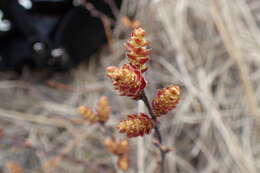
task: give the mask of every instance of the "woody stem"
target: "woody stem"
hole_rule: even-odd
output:
[[[155,114],[153,112],[148,99],[145,93],[145,91],[142,91],[141,96],[142,96],[141,98],[146,106],[150,115],[154,122],[155,126],[155,137],[157,141],[158,139],[159,144],[162,145],[162,136],[160,132],[158,123],[155,122],[157,122],[157,118]],[[167,152],[166,152],[160,147],[157,146],[159,145],[155,145],[159,148],[161,156],[160,167],[161,165],[161,171],[159,172],[164,173],[164,167],[165,157]]]

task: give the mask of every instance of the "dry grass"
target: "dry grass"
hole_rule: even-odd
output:
[[[181,85],[183,90],[181,101],[176,110],[161,118],[161,128],[165,144],[174,150],[167,155],[166,162],[166,172],[173,173],[177,172],[184,173],[255,173],[260,172],[260,139],[259,130],[260,114],[259,110],[260,84],[260,2],[256,0],[162,0],[125,0],[121,11],[122,15],[135,15],[147,31],[148,37],[152,42],[153,51],[149,70],[145,77],[150,81],[147,90],[151,99],[156,89],[173,83]],[[21,165],[32,172],[69,172],[74,173],[91,172],[112,172],[116,169],[114,165],[115,158],[103,148],[104,131],[97,125],[77,124],[67,120],[79,117],[75,110],[77,106],[82,105],[93,106],[101,95],[109,96],[113,112],[112,116],[108,124],[113,126],[127,114],[136,112],[145,109],[142,103],[137,103],[127,98],[117,96],[110,83],[104,76],[104,70],[106,66],[123,64],[125,61],[123,44],[130,31],[119,23],[115,30],[111,50],[104,50],[93,58],[101,57],[100,62],[92,61],[87,68],[83,65],[69,74],[53,76],[53,81],[69,84],[69,87],[50,88],[45,81],[33,80],[26,75],[20,80],[14,81],[6,80],[6,74],[1,74],[0,91],[0,124],[9,136],[15,135],[24,139],[37,149],[32,149],[41,161],[29,168],[27,163],[20,161]],[[152,173],[156,168],[156,155],[151,136],[140,138],[131,139],[132,151],[130,173]],[[13,149],[12,142],[1,142],[1,153],[7,153],[0,158],[10,160],[9,155],[18,151]],[[23,157],[30,157],[24,153]],[[118,137],[122,136],[115,132]]]

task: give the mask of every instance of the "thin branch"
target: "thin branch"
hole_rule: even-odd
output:
[[[142,94],[142,98],[141,98],[145,104],[152,119],[153,119],[155,126],[155,138],[156,140],[155,145],[160,151],[161,156],[160,165],[160,172],[163,173],[164,173],[164,166],[166,154],[170,151],[169,150],[164,148],[168,148],[163,146],[162,136],[160,132],[158,123],[155,122],[157,122],[157,118],[154,114],[151,107],[148,99],[144,91],[142,91],[141,96]]]
[[[156,137],[161,144],[162,142],[162,138],[160,132],[158,128],[158,125],[156,124],[157,118],[154,114],[151,107],[149,103],[149,101],[144,91],[142,93],[142,99],[146,106],[152,119],[154,120],[155,124],[155,133],[157,137]]]

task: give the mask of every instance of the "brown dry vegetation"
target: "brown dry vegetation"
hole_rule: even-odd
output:
[[[120,15],[134,16],[142,25],[147,32],[147,36],[151,43],[153,49],[148,71],[146,75],[149,84],[146,90],[150,99],[156,89],[171,84],[179,84],[182,88],[182,95],[180,103],[175,110],[161,118],[160,128],[163,135],[164,144],[174,149],[167,155],[165,169],[167,173],[255,173],[260,172],[260,112],[259,108],[260,86],[260,2],[256,0],[125,0]],[[99,125],[79,124],[68,120],[79,118],[76,108],[81,105],[93,107],[100,96],[105,95],[109,97],[112,110],[112,114],[108,126],[114,126],[128,114],[140,111],[146,111],[142,103],[138,103],[127,98],[117,96],[110,82],[104,76],[105,67],[112,65],[120,65],[126,62],[123,45],[131,30],[119,22],[113,33],[113,39],[109,48],[105,48],[99,53],[93,56],[89,65],[83,65],[67,74],[58,74],[51,79],[57,87],[50,87],[46,82],[29,73],[24,73],[22,79],[16,80],[10,80],[6,73],[1,73],[0,90],[0,123],[5,132],[5,136],[1,138],[0,157],[0,163],[3,168],[7,161],[14,160],[28,172],[69,173],[120,172],[115,166],[116,162],[115,157],[104,148],[102,143],[106,135]],[[156,169],[157,154],[150,134],[142,138],[131,138],[131,165],[128,173],[152,173]],[[114,132],[117,137],[121,138],[124,136]]]

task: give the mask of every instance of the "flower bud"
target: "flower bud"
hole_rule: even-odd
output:
[[[118,124],[117,129],[118,129],[120,133],[126,133],[128,137],[132,137],[143,136],[144,134],[148,134],[154,126],[154,124],[151,118],[149,118],[146,114],[142,113],[139,114],[141,115],[134,115],[136,114],[128,115],[128,120],[123,120]]]
[[[132,33],[130,38],[125,45],[127,52],[126,54],[131,65],[136,68],[140,70],[142,71],[140,72],[144,72],[147,70],[147,66],[145,64],[149,59],[149,54],[150,56],[151,49],[146,48],[149,44],[149,42],[144,38],[145,34],[145,30],[140,27],[136,27]]]
[[[127,64],[126,64],[121,67],[120,68],[112,66],[108,67],[107,70],[107,75],[113,82],[114,88],[119,91],[121,96],[128,96],[133,98],[134,99],[140,99],[141,95],[141,91],[145,88],[146,84],[146,82],[140,70],[133,68],[131,65]]]
[[[129,149],[129,144],[128,140],[124,140],[118,141],[114,138],[106,138],[104,142],[105,147],[106,145],[107,151],[108,149],[111,153],[115,153],[113,154],[120,156],[118,155],[122,155],[128,153]]]
[[[180,87],[178,86],[173,85],[171,86],[170,86],[161,90],[158,90],[155,97],[152,102],[152,106],[153,112],[154,112],[156,116],[160,116],[167,113],[173,109],[175,108],[179,101],[180,97]]]
[[[109,116],[111,109],[109,106],[108,102],[108,98],[106,96],[102,96],[97,103],[97,107],[96,109],[97,115],[99,119],[99,122],[104,123],[109,119]]]
[[[90,123],[96,123],[99,119],[97,115],[89,108],[84,106],[80,106],[78,109],[79,114],[86,120]]]
[[[128,152],[129,148],[129,144],[128,140],[121,140],[123,141],[118,141],[116,153],[119,155],[121,155]]]
[[[115,140],[110,138],[106,138],[104,142],[105,147],[106,145],[107,150],[108,150],[113,153],[116,153],[117,147],[116,141]]]
[[[129,159],[127,154],[123,154],[125,155],[120,155],[118,158],[117,165],[121,170],[126,171],[129,169]]]

